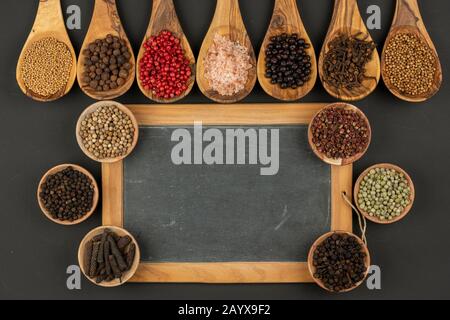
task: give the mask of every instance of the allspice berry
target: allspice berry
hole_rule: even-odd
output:
[[[103,39],[98,39],[90,44],[83,52],[84,66],[84,71],[82,75],[82,82],[92,90],[99,91],[108,91],[116,89],[124,85],[129,77],[133,66],[131,61],[132,55],[128,45],[127,41],[116,36],[110,35]]]
[[[135,133],[135,129],[131,118],[116,106],[111,105],[109,106],[101,106],[91,113],[86,116],[81,122],[79,134],[82,140],[84,146],[93,157],[100,160],[120,157],[126,155],[132,146]]]

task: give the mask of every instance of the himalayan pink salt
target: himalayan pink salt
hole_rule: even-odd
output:
[[[243,90],[248,80],[249,75],[249,71],[252,67],[250,56],[246,47],[236,42],[231,41],[225,37],[218,34],[215,34],[213,41],[208,51],[204,60],[204,66],[205,72],[204,77],[208,80],[210,88],[216,91],[223,96],[232,96]]]

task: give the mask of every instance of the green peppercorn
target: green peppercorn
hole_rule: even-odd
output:
[[[360,209],[368,213],[371,217],[375,217],[383,221],[389,221],[394,219],[402,214],[411,201],[411,187],[407,179],[404,174],[393,169],[383,168],[373,168],[362,178],[357,196],[357,203]]]

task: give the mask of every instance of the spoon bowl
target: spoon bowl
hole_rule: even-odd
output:
[[[136,69],[136,73],[138,85],[143,94],[153,101],[160,103],[172,103],[180,100],[187,96],[191,91],[195,82],[196,63],[195,58],[187,38],[184,33],[179,21],[174,5],[173,0],[153,0],[153,4],[152,13],[148,27],[137,58]],[[173,33],[176,38],[180,39],[181,45],[184,50],[185,55],[190,62],[190,66],[192,74],[188,82],[188,89],[180,95],[171,99],[165,99],[156,97],[151,90],[147,90],[143,87],[139,78],[140,72],[140,62],[145,53],[144,45],[151,36],[155,36],[165,29]]]
[[[135,59],[133,51],[120,19],[115,0],[95,0],[94,10],[91,22],[80,52],[80,57],[78,62],[77,73],[78,82],[81,89],[85,94],[94,99],[99,100],[110,100],[119,97],[128,91],[131,87],[135,78]],[[93,42],[98,39],[104,39],[108,34],[118,37],[126,42],[129,51],[131,55],[130,62],[131,66],[128,77],[123,85],[115,89],[111,89],[107,91],[97,91],[89,87],[89,84],[83,82],[82,76],[85,71],[83,53],[89,46]]]
[[[67,94],[72,88],[76,78],[77,70],[77,58],[73,47],[67,32],[61,7],[60,0],[50,0],[46,1],[39,1],[39,4],[35,20],[31,31],[26,41],[19,57],[16,72],[16,79],[19,86],[23,93],[34,100],[42,102],[47,102],[56,100]],[[51,37],[65,44],[70,52],[72,60],[72,64],[68,80],[65,86],[58,92],[50,96],[43,96],[28,89],[25,84],[23,79],[22,64],[24,56],[29,48],[34,42]]]
[[[345,101],[355,101],[360,100],[366,97],[376,89],[380,78],[380,59],[376,48],[373,52],[372,56],[365,66],[365,77],[360,86],[352,88],[351,90],[344,88],[336,88],[328,84],[324,79],[324,60],[329,48],[329,44],[337,37],[341,35],[349,37],[356,37],[362,40],[373,41],[361,17],[356,0],[335,0],[335,3],[333,15],[328,32],[321,51],[318,65],[320,78],[325,89],[330,95],[337,99]]]
[[[257,77],[256,66],[256,59],[254,50],[242,19],[238,0],[217,0],[217,5],[213,20],[201,47],[197,63],[197,83],[202,93],[211,100],[221,103],[233,103],[244,99],[252,90],[256,82]],[[250,59],[251,69],[249,70],[248,77],[245,87],[239,92],[231,96],[223,96],[211,88],[208,80],[204,76],[205,71],[204,62],[216,34],[222,35],[232,41],[238,43],[247,48]]]
[[[383,79],[386,86],[390,92],[398,98],[410,102],[423,102],[429,99],[439,91],[442,83],[442,67],[436,49],[432,40],[427,31],[421,15],[417,0],[397,0],[395,13],[391,28],[385,43],[382,54],[381,67]],[[391,39],[395,37],[398,33],[414,34],[425,44],[431,49],[435,59],[435,66],[436,71],[434,77],[433,83],[429,91],[423,94],[413,96],[403,92],[400,92],[390,81],[386,73],[386,49]]]
[[[258,81],[265,92],[274,98],[285,101],[292,101],[297,100],[307,95],[314,87],[317,77],[317,63],[314,48],[304,26],[299,13],[296,0],[275,0],[275,4],[273,13],[269,28],[266,34],[259,53],[257,68]],[[289,88],[283,89],[277,84],[272,84],[269,79],[265,77],[266,69],[265,65],[266,61],[266,48],[269,43],[271,37],[279,35],[284,33],[289,34],[298,34],[299,38],[303,38],[310,46],[306,51],[311,58],[311,69],[310,80],[302,86],[295,89]]]

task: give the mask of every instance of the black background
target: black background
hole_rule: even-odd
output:
[[[79,164],[91,170],[100,182],[100,166],[83,155],[75,141],[75,123],[82,110],[94,101],[83,95],[76,84],[70,94],[56,102],[45,104],[32,101],[21,93],[15,81],[16,62],[33,22],[39,1],[23,0],[2,0],[1,4],[0,63],[0,148],[1,152],[0,189],[0,298],[67,299],[95,298],[202,299],[290,299],[315,298],[323,299],[438,298],[450,298],[450,263],[448,230],[450,223],[449,123],[450,117],[448,83],[445,78],[449,72],[447,61],[449,54],[448,34],[450,2],[433,0],[420,1],[423,17],[440,55],[444,74],[444,82],[440,92],[428,102],[415,105],[400,101],[390,94],[382,83],[371,96],[357,103],[370,119],[373,131],[373,139],[369,151],[355,166],[355,176],[368,166],[380,162],[394,162],[410,173],[415,183],[417,195],[415,205],[409,216],[400,223],[389,226],[369,225],[368,237],[373,263],[379,265],[382,271],[382,290],[369,291],[365,286],[345,295],[329,295],[313,284],[261,285],[131,284],[113,289],[99,288],[82,279],[82,290],[69,291],[66,287],[66,267],[77,263],[76,251],[84,234],[101,223],[100,213],[81,225],[67,228],[51,223],[42,216],[36,202],[36,188],[41,175],[48,169],[57,164],[70,162]],[[195,53],[199,51],[203,37],[206,33],[214,11],[215,0],[174,0],[183,27]],[[301,14],[317,53],[320,49],[332,14],[332,0],[298,0]],[[145,33],[151,9],[151,0],[118,0],[119,12],[136,53]],[[273,0],[240,0],[243,17],[256,51],[258,51],[268,25],[273,7]],[[371,34],[381,49],[394,13],[394,0],[359,0],[363,18],[368,4],[378,4],[382,10],[382,30],[372,30]],[[93,0],[62,0],[64,10],[69,4],[78,4],[82,10],[82,29],[69,32],[76,50],[80,49],[92,12]],[[125,103],[149,103],[135,84],[129,92],[118,100]],[[318,80],[314,90],[303,101],[334,101],[326,93]],[[263,93],[258,84],[245,102],[277,102]],[[210,102],[195,88],[184,103],[205,103]]]

